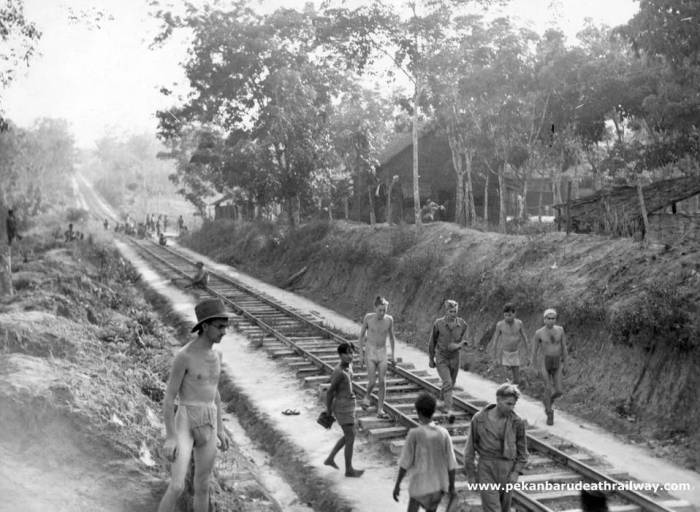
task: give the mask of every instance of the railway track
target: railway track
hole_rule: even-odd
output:
[[[197,292],[203,295],[213,295],[222,299],[235,314],[234,326],[274,358],[280,360],[293,371],[308,386],[317,386],[322,392],[327,388],[330,374],[337,363],[337,344],[347,340],[324,326],[313,316],[296,311],[226,276],[211,272],[208,289]],[[655,496],[633,490],[622,489],[621,482],[631,480],[628,476],[605,467],[583,450],[542,430],[528,429],[528,446],[531,453],[529,463],[520,481],[542,488],[546,482],[556,484],[553,491],[539,492],[513,491],[513,504],[517,509],[538,512],[579,511],[579,491],[559,490],[565,484],[580,482],[606,483],[618,489],[609,494],[609,508],[611,512],[690,512],[695,508],[688,503],[661,493]],[[373,441],[386,444],[395,454],[400,452],[408,429],[418,425],[413,403],[419,392],[426,390],[434,394],[439,393],[439,379],[424,371],[400,363],[389,369],[386,381],[385,411],[391,416],[391,420],[383,420],[358,412],[360,429]],[[195,261],[173,249],[160,246],[151,241],[128,238],[129,242],[149,265],[163,276],[184,284],[195,271]],[[459,462],[470,419],[486,403],[469,397],[466,393],[458,393],[454,400],[457,413],[452,424],[439,412],[434,418],[450,432]],[[459,471],[457,488],[470,506],[480,506],[477,493],[468,491]],[[360,371],[353,375],[353,385],[359,397],[366,395],[367,373]]]

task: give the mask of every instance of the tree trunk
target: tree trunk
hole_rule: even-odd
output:
[[[455,214],[454,221],[459,224],[463,226],[467,226],[465,197],[464,182],[464,173],[457,172],[457,181],[455,205]]]
[[[293,196],[287,200],[288,208],[288,215],[290,224],[293,228],[300,225],[300,200],[299,196]]]
[[[344,219],[347,221],[349,218],[349,198],[344,196],[343,201]]]
[[[394,176],[390,181],[387,187],[386,212],[386,221],[388,225],[392,225],[392,193],[394,185],[398,182],[398,176]]]
[[[13,294],[11,274],[11,250],[10,246],[7,246],[7,253],[3,254],[4,250],[0,250],[0,295],[4,296]]]
[[[466,174],[467,179],[466,182],[466,196],[464,200],[468,202],[469,220],[469,225],[473,226],[476,220],[476,214],[472,178],[472,164],[473,154],[468,152],[465,156]]]
[[[374,209],[373,192],[373,187],[370,185],[368,185],[367,188],[369,200],[369,211],[370,225],[375,225],[376,223],[376,217]]]
[[[538,197],[538,220],[541,224],[542,221],[543,209],[543,196],[542,183],[540,183]]]
[[[362,197],[363,183],[361,167],[357,166],[356,180],[353,186],[354,204],[354,220],[361,222],[362,220],[362,211],[361,207]]]
[[[649,231],[649,224],[643,190],[642,189],[641,177],[639,174],[637,177],[637,191],[639,200],[639,204],[642,216],[643,224],[643,228],[642,239],[644,239],[646,235]]]
[[[505,235],[506,231],[506,195],[504,179],[504,168],[505,164],[502,164],[498,170],[498,178],[499,200],[499,232]]]
[[[419,181],[418,142],[419,138],[418,133],[418,106],[420,91],[420,85],[417,75],[416,78],[413,102],[412,131],[413,152],[412,156],[413,160],[413,189],[414,217],[416,226],[421,225],[421,213]]]
[[[568,235],[571,230],[572,221],[571,216],[571,203],[572,183],[570,180],[567,184],[567,192],[566,215],[566,234]]]
[[[489,186],[489,180],[490,176],[487,171],[485,178],[484,193],[483,219],[484,218],[484,223],[488,224],[489,219],[488,210]]]
[[[527,174],[524,178],[522,193],[522,202],[521,209],[519,213],[519,217],[523,220],[525,220],[528,218],[527,205],[528,183],[528,179]]]

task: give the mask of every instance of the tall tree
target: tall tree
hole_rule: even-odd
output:
[[[328,120],[332,111],[332,93],[336,88],[337,72],[327,65],[317,43],[314,23],[315,13],[310,7],[302,13],[284,8],[267,15],[256,14],[241,2],[228,11],[206,5],[201,10],[189,3],[184,17],[178,17],[167,11],[158,14],[164,25],[160,41],[177,29],[188,28],[194,35],[189,61],[184,66],[193,91],[186,103],[159,114],[161,137],[172,142],[179,138],[187,126],[215,126],[221,128],[223,138],[234,130],[243,131],[258,148],[256,152],[261,171],[271,174],[279,185],[276,199],[283,203],[292,224],[299,223],[302,196],[311,184],[316,170],[327,168],[332,156]],[[210,171],[219,173],[220,167],[210,166]]]
[[[458,10],[468,4],[487,5],[495,2],[488,0],[459,1],[443,0],[425,2],[410,0],[402,8],[392,6],[376,1],[369,5],[357,8],[329,7],[325,10],[325,29],[322,37],[340,51],[350,65],[361,71],[377,59],[389,59],[395,66],[392,75],[398,72],[408,79],[412,88],[411,101],[403,103],[409,107],[412,116],[413,186],[414,217],[416,225],[421,224],[418,156],[420,105],[428,91],[428,70],[430,61],[442,48],[451,35],[452,22]]]

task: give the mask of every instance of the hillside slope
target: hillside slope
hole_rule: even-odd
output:
[[[242,225],[216,222],[191,235],[184,243],[225,263],[229,263],[280,286],[289,285],[289,277],[307,268],[293,283],[294,290],[358,320],[370,309],[374,295],[387,296],[401,337],[424,349],[433,319],[441,313],[440,306],[447,297],[458,300],[473,343],[464,356],[465,367],[499,381],[506,375],[489,361],[485,348],[505,302],[514,302],[530,336],[540,326],[543,309],[555,306],[569,337],[571,360],[565,379],[566,393],[560,406],[648,445],[695,470],[700,462],[700,435],[694,427],[700,419],[700,377],[697,370],[700,366],[700,261],[696,247],[674,248],[654,244],[643,246],[631,240],[559,233],[531,236],[507,236],[464,229],[450,223],[432,223],[417,232],[411,226],[371,226],[342,223],[313,223],[290,233],[268,224]],[[531,368],[525,371],[526,392],[538,398],[542,387]]]

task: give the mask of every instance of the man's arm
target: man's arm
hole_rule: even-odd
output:
[[[529,455],[527,447],[527,442],[524,423],[522,420],[518,420],[515,425],[516,435],[516,459],[512,470],[511,479],[513,483],[517,481],[517,478],[527,463]]]
[[[365,354],[365,350],[364,348],[366,333],[368,326],[367,320],[369,315],[365,315],[363,319],[362,325],[360,333],[358,342],[359,342],[360,353],[361,363],[364,364]]]
[[[176,455],[176,437],[174,421],[174,400],[177,395],[185,375],[187,368],[187,357],[181,350],[175,357],[165,392],[163,402],[164,421],[166,429],[166,440],[164,450],[166,458],[173,460]]]
[[[394,326],[393,317],[389,317],[389,328],[388,332],[389,336],[391,351],[391,360],[395,362],[395,343]]]
[[[530,350],[529,341],[525,332],[522,321],[519,321],[519,331],[520,337],[523,343],[524,343],[526,356],[529,361],[530,355]]]
[[[538,369],[539,359],[539,350],[540,352],[541,339],[538,331],[537,330],[533,338],[533,355],[531,363],[534,368]]]
[[[215,402],[217,409],[217,436],[221,444],[221,449],[224,451],[228,450],[230,442],[229,436],[224,426],[223,422],[221,402],[221,398],[218,389],[217,389],[215,397]]]
[[[398,502],[398,500],[400,492],[400,487],[401,483],[407,472],[407,470],[402,467],[399,467],[399,471],[397,477],[397,478],[393,492],[393,499]]]
[[[338,387],[342,379],[342,372],[340,373],[334,373],[331,379],[331,382],[326,394],[326,406],[328,414],[332,414],[332,409],[333,401],[337,392]]]
[[[476,454],[475,445],[476,442],[475,437],[475,429],[476,431],[475,423],[472,418],[469,428],[465,449],[463,456],[464,464],[464,473],[469,481],[475,481],[475,452]]]
[[[489,345],[490,353],[494,361],[498,361],[498,345],[500,341],[501,327],[501,322],[499,321],[496,326],[493,336]]]
[[[435,352],[437,341],[439,335],[439,331],[438,326],[436,321],[433,326],[430,337],[429,342],[429,358],[430,366],[433,367],[435,366]]]
[[[561,341],[562,351],[561,359],[563,364],[567,364],[566,363],[568,356],[568,352],[566,340],[566,335],[562,327]]]

